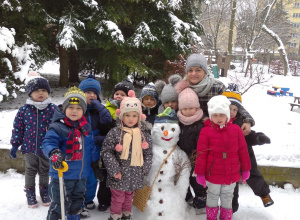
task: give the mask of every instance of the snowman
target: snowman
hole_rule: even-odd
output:
[[[153,142],[153,153],[152,166],[148,176],[145,177],[145,183],[150,187],[154,180],[153,188],[142,219],[156,220],[157,219],[167,220],[172,219],[185,219],[188,211],[185,199],[188,187],[189,187],[190,166],[190,162],[185,152],[181,150],[177,143],[179,139],[180,129],[175,111],[168,107],[163,113],[158,115],[155,120],[154,125],[151,131],[151,135]],[[163,162],[163,165],[161,169],[160,168]],[[156,178],[157,172],[158,174],[157,178]],[[168,155],[169,157],[165,160]]]

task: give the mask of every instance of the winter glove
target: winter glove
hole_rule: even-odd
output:
[[[99,112],[100,120],[100,124],[105,124],[110,123],[112,122],[112,118],[110,113],[108,109],[106,109],[106,108],[102,103],[97,100],[91,100],[91,102],[95,109]]]
[[[19,146],[13,145],[10,151],[10,157],[14,159],[17,157],[16,155],[17,149],[18,151],[18,147]]]
[[[270,138],[265,135],[265,134],[261,132],[257,132],[256,135],[257,144],[260,145],[262,145],[268,143],[268,144],[271,143]]]
[[[197,183],[201,185],[205,188],[206,188],[206,183],[205,176],[203,175],[197,175],[196,179]]]
[[[103,171],[99,166],[99,161],[96,161],[91,164],[91,165],[93,169],[95,178],[99,180],[100,182],[104,180],[104,176]]]
[[[63,167],[62,165],[62,161],[64,161],[64,157],[61,151],[62,150],[57,149],[53,150],[50,154],[50,159],[55,170],[56,169]]]
[[[247,171],[242,171],[242,183],[246,184],[246,180],[249,179],[250,175],[250,171],[249,170]]]

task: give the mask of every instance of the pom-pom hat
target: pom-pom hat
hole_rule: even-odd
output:
[[[226,91],[221,94],[225,96],[226,96],[231,103],[233,105],[237,106],[239,108],[243,107],[242,106],[242,98],[240,93],[238,92],[226,90]]]
[[[144,97],[144,96],[149,95],[153,97],[156,101],[156,105],[158,102],[158,93],[154,84],[154,82],[153,84],[152,82],[148,84],[143,87],[140,98],[141,102],[142,102],[142,101]]]
[[[227,122],[231,121],[230,120],[230,107],[229,107],[231,103],[230,102],[226,97],[222,95],[218,95],[211,98],[207,104],[208,108],[209,118],[211,119],[212,114],[217,113],[222,113],[226,115],[227,117]]]
[[[86,112],[87,106],[86,96],[84,92],[75,86],[73,87],[71,87],[64,96],[64,101],[62,105],[63,111],[65,114],[66,109],[69,105],[76,104],[80,105],[81,106],[83,110],[83,114]]]
[[[81,81],[81,83],[79,85],[79,90],[80,88],[83,92],[87,92],[90,91],[95,92],[99,100],[100,93],[101,91],[101,87],[99,81],[96,80],[94,75],[89,75],[86,80]]]
[[[202,68],[205,72],[207,75],[208,71],[207,66],[207,61],[205,57],[201,54],[191,54],[188,58],[186,64],[186,68],[185,70],[186,74],[191,67],[198,67]]]
[[[29,97],[30,97],[32,92],[37,90],[40,89],[46,89],[49,95],[51,91],[50,88],[50,86],[48,80],[41,76],[36,72],[34,71],[30,71],[25,81],[26,89],[27,92]]]
[[[178,106],[179,110],[186,108],[200,108],[199,98],[198,97],[196,93],[191,89],[189,83],[185,80],[183,80],[181,81],[175,85],[175,89],[178,94]]]

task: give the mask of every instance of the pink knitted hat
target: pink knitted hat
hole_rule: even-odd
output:
[[[179,110],[186,108],[200,108],[199,98],[198,97],[196,93],[191,89],[189,83],[185,80],[183,80],[181,81],[175,85],[175,89],[178,94],[178,106]]]

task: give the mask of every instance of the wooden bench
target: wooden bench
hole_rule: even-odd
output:
[[[295,106],[296,106],[300,107],[300,104],[294,103],[289,103],[291,106],[291,112]]]

